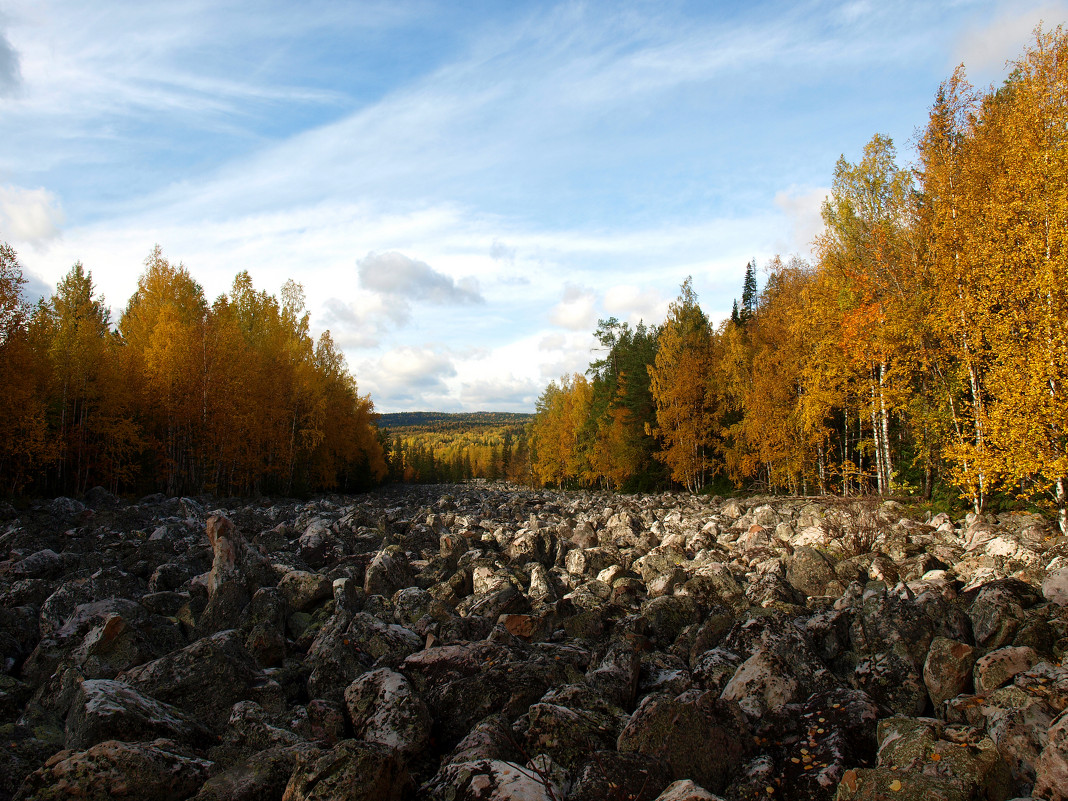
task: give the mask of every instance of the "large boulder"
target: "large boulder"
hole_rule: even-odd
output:
[[[212,568],[202,581],[208,592],[207,604],[196,623],[198,633],[203,636],[234,627],[239,624],[243,610],[257,589],[263,586],[274,586],[277,579],[268,560],[248,543],[235,525],[224,515],[212,515],[206,521],[206,531],[213,555]]]
[[[376,554],[366,569],[364,584],[364,590],[367,595],[380,595],[388,598],[393,596],[397,591],[413,585],[415,581],[407,556],[399,546],[393,545],[383,549]]]
[[[555,776],[540,769],[536,770],[531,766],[508,761],[484,759],[475,761],[449,764],[421,789],[422,797],[439,801],[557,801],[564,796],[566,785]]]
[[[381,668],[364,674],[351,683],[344,692],[344,701],[356,738],[385,745],[408,757],[419,755],[428,745],[431,733],[431,716],[425,704],[404,676],[388,668]]]
[[[146,696],[124,682],[98,679],[82,681],[79,686],[66,721],[66,748],[74,750],[83,750],[106,740],[142,741],[162,738],[194,745],[203,745],[211,740],[211,735],[203,726],[175,707]]]
[[[975,649],[968,644],[937,636],[932,642],[923,670],[923,680],[936,713],[941,713],[944,702],[968,691],[972,685],[972,675],[975,662]]]
[[[328,751],[307,750],[298,753],[295,767],[282,797],[283,801],[401,801],[411,782],[407,771],[395,751],[383,745],[352,740],[344,740]]]
[[[27,777],[15,798],[21,801],[64,801],[75,798],[91,801],[109,801],[120,798],[136,801],[180,801],[193,795],[208,777],[213,763],[193,755],[191,751],[167,740],[159,739],[149,742],[124,742],[108,740],[83,751],[59,751],[44,766]]]
[[[1040,756],[1036,766],[1036,777],[1034,792],[1037,797],[1046,798],[1050,801],[1065,801],[1068,797],[1068,712],[1064,712],[1050,726],[1047,733],[1047,743]]]
[[[291,746],[275,746],[258,752],[219,773],[215,774],[203,784],[193,801],[273,801],[282,797],[296,765],[298,754],[315,750],[314,746],[306,744]]]
[[[227,630],[202,639],[153,661],[123,672],[116,678],[157,699],[177,707],[215,731],[220,731],[228,721],[233,704],[242,700],[255,700],[270,691],[266,677],[244,645],[244,636],[238,630]]]
[[[623,753],[639,753],[661,760],[673,779],[691,778],[714,792],[721,793],[750,752],[752,742],[744,715],[736,703],[718,699],[710,693],[692,690],[673,698],[664,694],[652,694],[643,700],[618,738],[617,750]]]
[[[321,629],[310,647],[305,663],[310,669],[307,687],[311,697],[341,702],[346,688],[358,676],[375,665],[396,668],[406,657],[422,648],[424,641],[411,630],[395,624],[387,623],[368,613],[337,613]]]
[[[825,594],[829,584],[838,582],[832,561],[820,551],[810,546],[798,546],[787,561],[787,579],[792,586],[807,596],[817,596]]]

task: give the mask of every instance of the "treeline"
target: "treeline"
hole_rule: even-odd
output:
[[[247,272],[237,274],[230,292],[209,305],[202,289],[183,265],[170,265],[157,246],[148,257],[136,290],[113,328],[108,306],[95,292],[90,272],[77,262],[49,298],[29,307],[21,291],[25,281],[14,250],[0,243],[0,493],[79,494],[97,484],[116,492],[214,493],[219,495],[272,493],[291,494],[331,489],[356,490],[380,481],[387,474],[384,454],[375,429],[371,398],[361,395],[328,331],[313,341],[301,286],[288,280],[278,297],[255,289]]]
[[[901,168],[889,138],[875,135],[856,164],[840,159],[822,214],[825,228],[815,243],[816,263],[775,258],[767,265],[765,289],[757,293],[754,264],[749,265],[741,306],[721,325],[711,326],[687,280],[663,324],[638,336],[610,320],[598,332],[611,357],[630,359],[624,368],[595,361],[588,374],[551,384],[542,395],[532,433],[534,474],[545,483],[625,486],[637,476],[655,476],[650,455],[679,484],[696,492],[714,476],[770,491],[946,495],[962,496],[978,511],[994,500],[1044,502],[1060,509],[1062,528],[1068,521],[1068,130],[1068,40],[1061,28],[1036,38],[1002,86],[980,93],[967,84],[962,67],[940,87],[910,169]]]
[[[526,431],[531,415],[480,412],[456,414],[416,412],[381,415],[380,427],[385,448],[390,481],[408,483],[454,483],[478,478],[530,483],[530,465]]]

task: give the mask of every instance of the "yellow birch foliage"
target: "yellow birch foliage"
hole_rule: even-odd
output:
[[[562,377],[559,385],[552,381],[539,399],[536,416],[531,428],[532,467],[535,479],[540,483],[561,486],[569,482],[585,483],[591,476],[588,445],[582,442],[581,434],[588,418],[592,393],[589,383],[583,375],[575,375]]]
[[[17,494],[34,476],[40,467],[51,462],[55,455],[55,449],[48,439],[45,403],[40,388],[42,381],[42,366],[36,358],[29,333],[29,311],[21,292],[25,281],[16,252],[6,243],[0,242],[0,483],[0,494]]]
[[[649,369],[652,395],[656,406],[657,434],[664,446],[656,456],[670,468],[673,479],[692,492],[697,492],[704,484],[709,469],[715,422],[712,405],[713,394],[710,388],[713,361],[712,352],[712,335],[707,318],[698,305],[691,281],[687,279],[682,286],[680,297],[671,304],[668,318],[660,332],[655,363]]]
[[[977,317],[994,355],[988,379],[991,470],[1025,491],[1031,482],[1051,493],[1061,511],[1062,526],[1068,525],[1068,431],[1068,289],[1064,280],[1068,270],[1068,38],[1061,27],[1052,32],[1036,31],[1035,45],[1019,60],[1004,87],[986,100],[973,134],[984,161],[975,165],[983,186],[968,243],[985,263],[984,302]]]
[[[796,259],[785,264],[776,256],[768,266],[769,277],[754,315],[743,324],[727,323],[721,337],[726,355],[728,387],[734,406],[741,416],[730,428],[730,445],[725,449],[726,467],[735,480],[759,478],[770,488],[800,493],[810,481],[819,481],[819,449],[824,437],[824,428],[807,426],[802,402],[806,393],[803,368],[811,358],[811,350],[798,321],[809,315],[804,305],[807,288],[815,280],[811,267]]]

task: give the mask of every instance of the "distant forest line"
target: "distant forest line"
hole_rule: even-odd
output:
[[[494,412],[454,413],[428,412],[405,412],[378,415],[378,422],[388,467],[388,479],[394,482],[419,483],[451,483],[479,478],[527,483],[531,476],[526,430],[533,418],[532,414]]]

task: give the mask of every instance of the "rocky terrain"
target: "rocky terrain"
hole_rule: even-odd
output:
[[[29,511],[0,510],[0,799],[409,799],[738,799],[924,799],[956,801],[1068,797],[1068,541],[1038,515],[915,518],[894,502],[770,498],[732,499],[523,491],[498,484],[392,489],[364,496],[299,501],[146,498],[128,505],[97,489],[81,501],[61,498]]]

